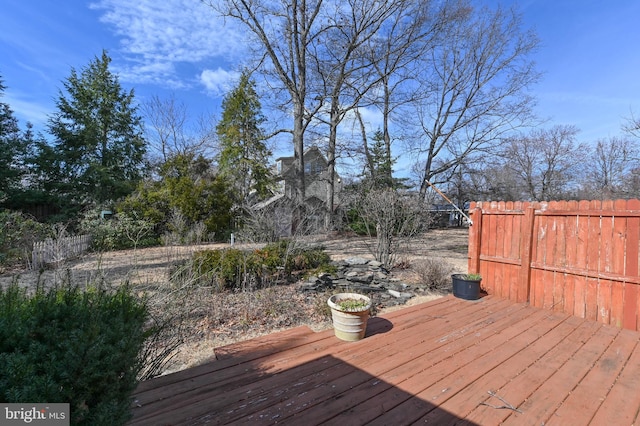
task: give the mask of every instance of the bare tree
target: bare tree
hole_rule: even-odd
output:
[[[421,59],[433,49],[447,27],[468,15],[468,8],[462,7],[457,0],[440,2],[432,1],[405,1],[395,14],[386,21],[380,32],[370,43],[371,62],[375,73],[378,77],[376,90],[371,91],[373,96],[367,97],[370,104],[378,109],[382,115],[382,124],[381,129],[385,148],[386,162],[392,163],[392,149],[391,126],[393,115],[404,106],[417,100],[419,88],[417,78],[423,71],[424,63]],[[388,169],[389,176],[385,176],[383,180],[392,181],[391,169]],[[400,124],[410,121],[396,116]]]
[[[393,0],[382,2],[374,0],[350,0],[337,7],[332,8],[326,19],[330,24],[319,39],[321,41],[311,55],[314,66],[314,75],[319,81],[315,87],[318,92],[317,96],[328,103],[328,108],[317,118],[329,127],[327,155],[328,171],[327,194],[326,198],[327,218],[326,226],[330,227],[333,221],[336,152],[338,135],[338,127],[348,112],[356,108],[365,94],[380,81],[381,77],[373,72],[372,63],[379,59],[371,54],[368,44],[378,37],[387,20],[395,20],[407,4],[415,2],[403,0]]]
[[[422,98],[415,105],[415,115],[419,123],[420,137],[417,148],[421,170],[420,194],[424,196],[433,177],[440,174],[442,182],[471,154],[498,142],[503,135],[526,122],[529,118],[533,102],[525,90],[540,77],[528,56],[538,47],[538,39],[532,31],[521,31],[521,18],[514,10],[506,11],[500,8],[494,11],[487,9],[471,12],[471,6],[467,6],[469,12],[465,20],[456,20],[455,25],[449,25],[439,41],[439,45],[424,58],[423,67],[426,71],[419,76],[421,84],[424,89]]]
[[[376,259],[388,267],[393,267],[409,241],[421,232],[428,228],[430,219],[429,214],[424,208],[424,203],[415,196],[388,189],[376,189],[356,194],[350,205],[357,214],[361,221],[361,227],[369,237],[374,238],[368,246],[370,253],[374,255]]]
[[[319,41],[319,37],[326,29],[326,22],[322,21],[320,14],[324,0],[224,0],[220,2],[208,1],[205,2],[225,16],[236,19],[246,27],[258,42],[263,51],[262,59],[267,62],[263,67],[268,72],[272,73],[285,89],[289,98],[293,123],[292,136],[294,148],[294,156],[295,190],[294,201],[300,216],[305,197],[304,164],[304,133],[322,104],[316,100],[308,97],[309,88],[308,73],[309,52],[313,50]]]
[[[640,117],[635,116],[632,111],[630,116],[626,120],[622,127],[623,131],[636,138],[640,138]]]
[[[212,118],[200,117],[195,128],[190,128],[189,123],[190,119],[186,105],[178,100],[172,94],[169,98],[163,99],[155,95],[143,104],[142,108],[145,118],[147,140],[151,141],[150,146],[163,164],[172,156],[190,154],[203,154],[206,150],[215,150],[215,131]]]
[[[591,155],[591,159],[585,163],[587,180],[584,184],[585,189],[589,189],[589,197],[606,198],[611,198],[621,196],[626,196],[625,191],[629,179],[634,168],[637,164],[639,151],[635,144],[628,139],[616,137],[598,140],[595,147]]]
[[[504,168],[518,177],[526,195],[531,199],[537,201],[566,198],[570,184],[576,184],[580,182],[580,167],[584,162],[585,154],[588,150],[585,144],[577,144],[576,137],[578,130],[575,126],[565,125],[557,125],[549,129],[539,129],[531,131],[528,135],[523,135],[510,138],[506,143],[502,155],[505,161]]]

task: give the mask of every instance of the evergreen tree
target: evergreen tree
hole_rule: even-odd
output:
[[[104,50],[102,56],[97,57],[78,73],[72,68],[70,77],[63,83],[66,94],[60,92],[56,105],[58,111],[50,117],[48,127],[55,140],[51,148],[41,147],[41,157],[52,161],[40,161],[45,179],[45,189],[52,191],[68,204],[77,207],[114,201],[131,193],[142,176],[146,146],[142,133],[141,119],[135,106],[133,90],[126,92],[121,86],[116,75],[109,70],[110,58]]]
[[[373,144],[369,150],[365,173],[365,183],[369,182],[369,186],[379,189],[397,189],[405,187],[404,182],[406,179],[393,178],[393,166],[395,159],[389,157],[387,151],[383,132],[378,129],[372,138]]]
[[[218,124],[216,129],[220,140],[221,149],[218,159],[219,170],[220,174],[232,183],[238,193],[238,204],[244,205],[248,203],[250,195],[255,192],[258,199],[263,199],[269,196],[272,179],[268,166],[268,158],[271,154],[264,143],[264,135],[260,126],[266,120],[261,112],[261,105],[255,90],[255,82],[250,79],[249,73],[245,71],[241,76],[237,87],[224,97],[222,104],[223,108],[222,120]]]
[[[146,181],[141,183],[136,191],[118,204],[117,209],[134,217],[144,219],[153,224],[158,235],[171,231],[181,233],[182,229],[172,229],[172,215],[179,213],[184,221],[185,230],[189,230],[199,223],[203,223],[208,234],[214,233],[217,240],[224,240],[229,234],[233,225],[232,211],[233,205],[229,183],[219,175],[212,174],[211,160],[191,153],[170,156],[159,170],[160,181]]]
[[[0,204],[7,205],[11,196],[14,191],[18,190],[22,176],[24,172],[23,164],[26,153],[26,149],[25,144],[20,132],[18,121],[15,117],[11,108],[7,103],[0,102]],[[2,97],[6,88],[0,76],[0,97]]]

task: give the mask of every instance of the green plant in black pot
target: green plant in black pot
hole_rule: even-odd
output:
[[[480,274],[474,273],[468,273],[466,274],[453,274],[452,277],[453,293],[455,297],[461,298],[467,300],[476,300],[480,298],[480,285],[482,278]]]

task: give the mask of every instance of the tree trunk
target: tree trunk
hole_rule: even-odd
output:
[[[304,105],[300,102],[294,102],[294,121],[293,134],[294,156],[294,172],[295,176],[294,181],[294,212],[292,220],[292,232],[295,233],[298,227],[303,220],[305,215],[305,177],[304,173],[305,169],[304,162]]]

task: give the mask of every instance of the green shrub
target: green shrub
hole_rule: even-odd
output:
[[[113,293],[101,288],[90,288],[85,291],[69,285],[53,288],[47,291],[39,288],[33,296],[14,284],[4,290],[0,289],[0,400],[7,402],[30,402],[71,403],[71,424],[94,425],[107,425],[124,424],[130,416],[130,396],[137,383],[136,377],[141,368],[140,351],[149,332],[143,328],[148,315],[146,306],[132,295],[128,287],[124,285]]]
[[[275,272],[278,268],[285,268],[285,261],[287,257],[288,247],[289,243],[284,240],[277,242],[268,244],[261,249],[258,249],[253,252],[253,255],[256,260],[254,261],[268,272],[271,273]]]
[[[330,256],[325,252],[323,247],[297,248],[292,248],[290,242],[283,240],[276,243],[267,244],[264,248],[254,251],[254,256],[258,259],[256,262],[261,264],[268,272],[273,273],[279,268],[283,268],[285,272],[290,273],[296,271],[301,271],[316,268],[330,263]]]
[[[287,259],[285,270],[289,272],[306,270],[318,268],[329,264],[331,260],[329,255],[324,250],[324,248],[316,247],[318,248],[300,249],[293,250],[291,254]]]
[[[247,276],[255,276],[255,269],[252,258],[248,252],[236,249],[225,249],[223,250],[206,250],[195,252],[192,259],[193,269],[199,282],[208,285],[212,285],[217,289],[231,289],[241,287],[243,283],[247,281]]]
[[[290,246],[285,240],[278,243],[270,244],[261,249],[250,251],[244,251],[236,249],[212,250],[205,250],[194,253],[192,260],[192,274],[200,284],[211,285],[218,290],[227,289],[234,289],[259,286],[265,283],[275,274],[283,273],[288,276],[293,272],[320,268],[329,269],[330,257],[323,249],[318,247],[306,249],[299,248],[290,250]],[[173,275],[185,279],[184,273]]]
[[[34,242],[40,241],[52,236],[52,228],[48,225],[43,224],[19,212],[3,210],[0,213],[0,273],[2,270],[1,266],[14,263],[27,263],[32,249]]]
[[[125,213],[118,213],[107,219],[101,218],[98,210],[87,212],[80,225],[81,231],[92,235],[92,248],[97,251],[106,251],[155,246],[160,244],[160,240],[154,231],[153,224],[147,220],[141,219],[137,219]]]
[[[375,225],[367,223],[358,210],[354,208],[351,208],[346,211],[346,221],[347,227],[358,235],[363,236],[375,236]]]

